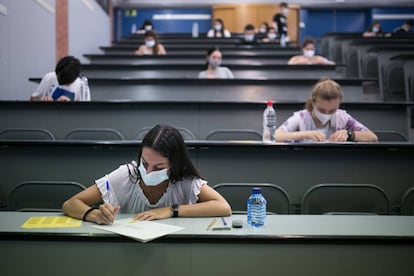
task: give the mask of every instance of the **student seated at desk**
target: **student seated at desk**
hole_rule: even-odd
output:
[[[311,96],[307,102],[304,110],[297,111],[280,126],[275,132],[276,140],[281,141],[322,142],[328,140],[334,142],[343,142],[347,141],[356,142],[374,142],[378,141],[377,136],[365,126],[355,119],[344,110],[338,109],[343,97],[343,92],[339,84],[324,76],[314,87]]]
[[[363,37],[381,37],[386,35],[382,32],[382,30],[381,23],[378,21],[373,21],[370,26],[367,30],[367,31],[363,33]]]
[[[148,19],[145,19],[141,27],[136,33],[139,34],[144,34],[148,31],[155,31],[152,21]]]
[[[231,33],[226,29],[225,28],[223,20],[219,18],[218,18],[214,20],[213,28],[208,31],[207,36],[209,38],[229,38],[231,37]]]
[[[166,51],[163,45],[159,43],[158,37],[155,31],[149,30],[151,31],[146,31],[144,38],[145,44],[140,46],[135,52],[134,54],[137,55],[166,55]]]
[[[229,68],[220,66],[222,61],[222,54],[220,49],[216,47],[214,47],[207,50],[207,55],[206,70],[203,71],[199,73],[198,78],[221,79],[232,79],[234,78],[233,74]]]
[[[393,31],[394,35],[403,35],[412,34],[412,28],[414,24],[414,21],[411,19],[404,21],[404,24],[398,27]]]
[[[90,101],[90,92],[89,87],[85,81],[79,78],[81,67],[80,61],[76,58],[72,56],[66,56],[58,61],[54,72],[50,72],[44,75],[39,85],[31,96],[30,101]]]
[[[301,55],[293,56],[288,62],[289,65],[335,65],[335,62],[331,61],[324,57],[317,55],[315,55],[315,41],[312,39],[305,39],[303,43],[302,49],[303,55]]]
[[[255,27],[251,24],[247,24],[244,29],[244,36],[242,40],[241,41],[242,44],[258,44],[260,41],[257,39],[256,34]]]
[[[275,43],[280,41],[277,39],[277,35],[276,31],[274,27],[269,27],[268,29],[267,36],[261,40],[263,41],[261,42],[268,43]]]
[[[117,212],[135,214],[134,219],[139,220],[151,220],[175,217],[231,216],[231,208],[225,199],[217,192],[209,186],[192,164],[184,141],[178,130],[169,126],[157,125],[148,132],[145,136],[138,154],[138,160],[121,166],[110,173],[96,180],[94,185],[72,197],[63,204],[63,211],[69,216],[101,224],[108,224],[113,221]],[[98,207],[91,207],[102,202]]]

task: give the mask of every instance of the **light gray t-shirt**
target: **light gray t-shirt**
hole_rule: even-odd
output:
[[[165,193],[161,197],[157,203],[151,204],[148,200],[138,182],[132,181],[129,174],[129,171],[134,172],[133,168],[137,165],[134,161],[130,164],[126,164],[122,165],[117,169],[113,171],[109,174],[95,181],[104,201],[116,206],[120,206],[120,212],[125,213],[139,213],[150,209],[171,206],[174,204],[186,205],[196,203],[202,186],[207,184],[207,182],[199,178],[186,178],[174,183],[170,182]],[[109,184],[109,191],[107,188],[107,180]]]
[[[227,67],[218,67],[216,69],[212,75],[213,75],[218,79],[234,79],[234,76],[230,69]],[[198,78],[208,78],[208,74],[207,70],[206,70],[199,73]]]

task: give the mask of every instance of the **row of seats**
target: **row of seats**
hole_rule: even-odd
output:
[[[384,190],[377,186],[370,184],[319,184],[309,189],[303,196],[300,213],[305,214],[343,214],[366,215],[387,215],[391,214],[390,200]],[[43,181],[30,181],[18,184],[10,193],[8,199],[8,209],[20,211],[61,211],[61,207],[64,201],[79,192],[86,188],[82,185],[75,182],[55,181],[57,182]],[[250,194],[253,187],[261,187],[263,195],[267,200],[267,208],[268,214],[294,214],[298,210],[292,210],[292,204],[289,196],[285,190],[278,185],[266,183],[221,183],[212,187],[217,191],[224,196],[231,206],[234,214],[242,214],[246,213],[247,205],[246,201]],[[400,215],[414,215],[414,186],[406,191],[401,200]]]
[[[336,33],[338,34],[327,34],[321,39],[322,50],[324,54],[331,57],[337,64],[342,63],[346,64],[346,77],[369,78],[378,79],[383,100],[403,100],[412,101],[414,92],[412,81],[414,77],[413,69],[414,47],[414,37],[380,38],[362,38],[360,34]]]
[[[123,135],[117,130],[108,128],[83,128],[70,131],[64,138],[66,140],[77,140],[100,141],[119,141],[124,140]],[[0,140],[46,140],[51,141],[56,140],[54,135],[48,129],[34,128],[15,128],[11,129],[5,129],[0,131]],[[220,141],[233,140],[245,140],[262,141],[262,135],[256,131],[249,129],[215,129],[208,133],[205,140],[216,140]],[[402,134],[395,131],[376,131],[379,141],[390,142],[404,142],[409,140]],[[177,128],[185,140],[197,140],[194,134],[188,129],[181,127]],[[138,131],[134,138],[137,140],[142,140],[147,132],[150,130],[150,127],[144,127]]]

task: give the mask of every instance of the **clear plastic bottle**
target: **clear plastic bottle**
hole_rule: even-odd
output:
[[[194,22],[192,26],[192,37],[194,38],[198,38],[199,36],[199,26],[197,22]]]
[[[260,227],[264,225],[266,216],[266,206],[267,202],[265,198],[263,196],[261,192],[261,188],[257,187],[256,187],[252,189],[252,193],[248,199],[247,202],[247,223],[252,226],[255,227]]]
[[[88,80],[86,76],[82,76],[81,79],[82,83],[81,88],[81,96],[80,101],[89,101],[91,100],[89,84],[88,85]]]
[[[286,47],[286,34],[282,33],[280,37],[280,46],[282,47]]]
[[[136,33],[137,29],[137,26],[134,22],[131,27],[131,32],[132,34]]]
[[[273,107],[273,102],[269,99],[267,102],[267,107],[264,112],[263,115],[263,134],[262,141],[265,143],[270,143],[275,142],[276,119],[276,112],[274,108]]]

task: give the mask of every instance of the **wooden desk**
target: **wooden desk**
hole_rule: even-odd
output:
[[[243,275],[336,275],[340,276],[357,275],[396,275],[407,276],[412,274],[412,254],[414,247],[414,217],[388,216],[268,216],[264,227],[257,229],[246,227],[223,232],[208,232],[205,228],[212,218],[168,219],[161,222],[187,227],[184,231],[143,244],[136,241],[90,227],[91,223],[83,222],[81,228],[61,229],[24,230],[19,228],[29,216],[57,215],[48,213],[22,213],[0,212],[0,245],[4,250],[0,250],[1,270],[3,275],[94,275],[98,270],[100,275],[194,275],[201,276],[238,274]],[[237,215],[227,220],[246,219]]]
[[[302,196],[312,186],[323,183],[333,183],[374,184],[384,189],[390,198],[392,207],[398,207],[405,191],[413,185],[414,173],[414,144],[405,143],[373,144],[328,144],[324,143],[302,144],[295,143],[267,145],[261,143],[239,142],[186,141],[191,157],[196,167],[211,186],[224,182],[260,182],[277,184],[287,191],[293,204],[293,212],[300,207]],[[0,141],[0,166],[2,170],[2,181],[0,187],[0,201],[4,204],[0,210],[5,210],[5,202],[11,189],[20,182],[31,180],[58,180],[75,181],[89,187],[97,179],[124,164],[136,159],[140,145],[139,141],[111,142],[76,142],[66,141],[44,142],[26,142]]]

